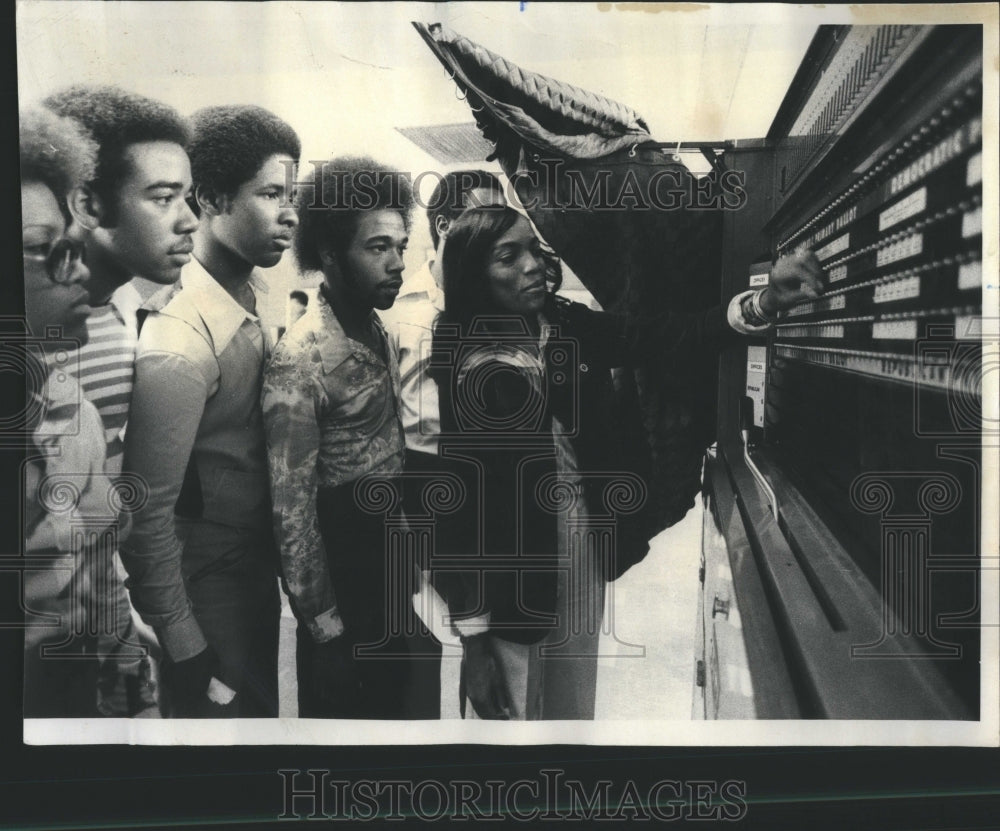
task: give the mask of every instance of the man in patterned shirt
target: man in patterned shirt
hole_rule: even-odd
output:
[[[335,158],[299,185],[297,256],[302,271],[321,271],[324,278],[316,300],[279,342],[265,374],[262,396],[276,529],[286,585],[297,620],[297,673],[300,717],[369,718],[407,717],[405,687],[409,673],[406,643],[396,625],[409,598],[395,583],[387,564],[385,513],[379,513],[363,478],[371,474],[392,479],[403,471],[404,441],[398,406],[399,378],[393,350],[374,310],[390,308],[400,289],[413,198],[408,178],[368,158]]]
[[[189,138],[188,125],[175,110],[159,102],[115,87],[74,85],[50,96],[44,102],[48,109],[73,119],[86,129],[99,147],[95,178],[73,192],[69,200],[75,221],[72,232],[84,243],[90,275],[86,283],[93,311],[87,321],[89,340],[79,351],[79,380],[87,399],[96,406],[102,418],[107,446],[107,473],[115,477],[122,472],[124,434],[130,406],[137,332],[136,313],[142,299],[131,282],[136,275],[160,284],[175,284],[182,266],[190,257],[191,235],[199,222],[184,200],[191,186],[190,164],[184,148]],[[104,661],[101,671],[100,708],[107,715],[156,715],[152,662],[142,653],[117,551],[94,559],[101,572],[94,576],[96,610],[102,620],[113,615],[99,644],[99,653],[115,657]],[[144,641],[155,643],[151,630],[143,631]],[[119,676],[124,678],[125,696],[121,695]]]

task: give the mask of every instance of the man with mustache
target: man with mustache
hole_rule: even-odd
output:
[[[150,498],[135,514],[133,531],[123,551],[136,608],[157,632],[165,652],[164,683],[172,697],[172,714],[179,717],[277,717],[277,652],[280,608],[260,404],[260,379],[269,348],[257,310],[257,291],[266,290],[256,269],[274,267],[290,245],[298,217],[287,193],[288,167],[297,163],[301,145],[293,129],[275,115],[256,106],[215,106],[192,115],[193,137],[189,147],[196,205],[202,221],[193,238],[193,258],[183,269],[178,288],[155,295],[142,311],[131,418],[125,444],[125,468],[146,480]]]
[[[105,432],[108,475],[117,476],[122,471],[123,439],[129,414],[136,344],[136,311],[143,300],[132,282],[136,276],[165,286],[176,282],[187,260],[198,221],[185,201],[191,189],[190,163],[184,148],[190,137],[187,123],[171,106],[116,87],[75,85],[52,94],[44,102],[47,108],[80,124],[98,146],[94,177],[72,191],[67,199],[74,221],[70,234],[85,246],[89,275],[85,282],[93,310],[87,321],[88,341],[79,350],[76,366],[85,396],[99,409]],[[93,598],[100,618],[113,613],[113,632],[102,636],[98,653],[108,657],[102,662],[99,707],[105,715],[157,715],[154,663],[140,652],[140,642],[116,552],[103,552],[92,561],[100,570],[92,585],[104,590]],[[153,641],[152,634],[143,633],[147,642]]]
[[[274,503],[274,519],[286,585],[297,620],[297,665],[299,717],[402,719],[408,715],[405,688],[409,675],[406,640],[393,622],[405,617],[408,594],[392,583],[387,563],[385,513],[365,502],[363,478],[371,474],[391,480],[402,472],[405,445],[399,411],[399,375],[394,352],[374,310],[390,308],[400,289],[413,200],[409,178],[366,158],[334,158],[299,184],[296,254],[301,270],[324,275],[317,299],[279,341],[266,372],[262,397]]]

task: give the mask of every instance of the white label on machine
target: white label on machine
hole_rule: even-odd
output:
[[[765,372],[767,359],[767,349],[763,346],[747,346],[747,372]]]
[[[836,282],[845,279],[847,275],[847,265],[842,265],[829,270],[828,277],[830,282]]]
[[[850,233],[841,236],[816,251],[816,257],[821,261],[827,259],[831,256],[847,249],[850,244]]]
[[[955,337],[960,340],[981,340],[984,334],[983,317],[976,315],[960,315],[955,317]]]
[[[767,362],[767,346],[747,346],[747,353],[746,395],[752,400],[753,408],[753,422],[755,427],[764,428],[764,399],[765,377]]]
[[[982,229],[982,223],[981,208],[976,209],[963,215],[962,228],[962,234],[963,238],[974,236],[980,234]]]
[[[905,238],[878,251],[876,261],[878,267],[901,260],[922,253],[923,247],[923,234],[919,233]]]
[[[966,185],[970,187],[982,181],[982,153],[977,153],[969,159],[967,164],[966,179]]]
[[[746,395],[751,399],[753,407],[753,423],[755,427],[764,428],[764,397],[765,377],[764,373],[748,372],[746,383]]]
[[[909,320],[903,320],[881,321],[873,324],[872,337],[878,339],[915,340],[917,336],[917,320],[911,319]]]
[[[874,303],[884,303],[916,297],[920,296],[920,276],[913,276],[874,287]]]
[[[879,231],[882,231],[900,222],[925,210],[927,202],[927,188],[923,187],[893,205],[881,213],[879,217]]]
[[[982,273],[981,262],[976,261],[963,264],[960,268],[958,274],[958,288],[962,289],[979,288],[982,284]]]
[[[754,288],[758,288],[768,285],[771,266],[770,262],[758,262],[750,265],[749,270],[749,287]]]

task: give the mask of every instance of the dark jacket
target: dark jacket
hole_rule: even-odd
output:
[[[610,370],[625,363],[630,350],[621,318],[560,299],[552,299],[544,314],[554,328],[545,346],[544,370],[529,356],[536,339],[507,320],[481,330],[464,339],[437,332],[433,374],[439,386],[442,433],[439,452],[462,477],[467,498],[455,517],[439,524],[433,580],[456,618],[491,613],[491,632],[508,640],[528,644],[542,639],[555,625],[558,567],[557,522],[564,521],[557,508],[558,488],[551,490],[557,469],[553,422],[556,417],[570,435],[589,513],[608,513],[602,495],[609,482],[608,472],[621,470],[619,419]],[[447,557],[462,557],[469,568],[451,569]]]

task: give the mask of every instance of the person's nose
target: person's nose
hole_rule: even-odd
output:
[[[279,214],[278,220],[280,224],[285,226],[290,229],[294,229],[298,224],[298,215],[292,202],[288,200],[282,208]]]
[[[194,232],[197,228],[199,224],[199,219],[192,209],[187,200],[182,200],[182,205],[175,229],[178,234],[189,234]]]
[[[389,273],[396,274],[400,274],[404,269],[404,262],[402,254],[397,248],[393,248],[387,263],[386,269]]]
[[[73,284],[84,283],[89,279],[90,275],[89,269],[82,259],[78,259],[71,267],[70,274],[64,283]]]
[[[528,252],[525,257],[524,270],[524,274],[533,275],[543,272],[545,265],[543,256],[532,252]]]

